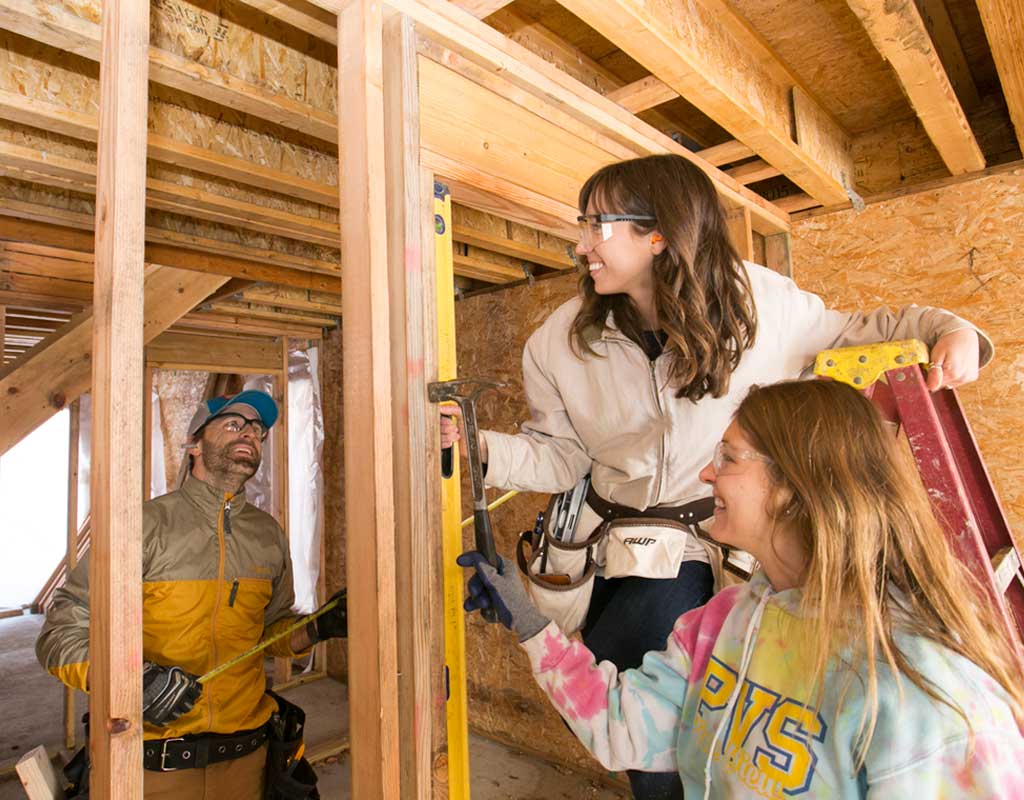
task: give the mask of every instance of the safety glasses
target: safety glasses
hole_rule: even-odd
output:
[[[723,468],[741,461],[759,461],[769,464],[773,463],[771,459],[764,455],[752,450],[735,448],[723,441],[719,441],[715,448],[712,461],[713,466],[716,474],[721,472]]]
[[[269,431],[260,419],[249,419],[240,414],[228,413],[216,416],[214,419],[222,429],[230,433],[235,434],[241,433],[247,426],[251,428],[253,432],[261,442],[267,439]]]
[[[614,232],[612,223],[621,221],[640,222],[656,222],[656,218],[652,216],[621,214],[589,214],[577,216],[577,220],[580,230],[580,241],[583,248],[588,251],[595,246],[611,238]]]

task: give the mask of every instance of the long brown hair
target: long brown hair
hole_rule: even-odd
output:
[[[909,662],[893,635],[898,630],[922,636],[969,659],[988,673],[1008,693],[1017,723],[1024,723],[1024,689],[1019,685],[1013,643],[977,580],[953,554],[909,455],[885,424],[871,402],[848,385],[826,381],[793,381],[752,389],[737,411],[736,421],[755,448],[772,460],[768,470],[775,484],[775,523],[796,531],[809,557],[803,584],[803,611],[809,627],[808,640],[813,665],[812,680],[821,692],[828,660],[848,648],[866,670],[866,700],[857,759],[862,764],[878,718],[877,663],[886,662],[894,673],[908,678],[930,697],[953,708],[970,725],[964,710],[956,707]]]
[[[653,216],[657,221],[649,226],[631,222],[641,234],[656,230],[666,239],[666,249],[654,257],[655,306],[659,329],[668,337],[664,348],[673,354],[670,378],[679,396],[696,401],[709,394],[716,398],[725,394],[743,352],[752,345],[756,334],[756,315],[749,282],[740,260],[729,239],[724,213],[712,183],[700,169],[678,155],[657,155],[610,164],[590,176],[579,193],[579,208],[585,214],[591,198],[600,204],[602,212]],[[643,320],[631,299],[625,294],[598,295],[592,277],[585,273],[579,278],[583,304],[570,329],[570,342],[577,353],[594,353],[585,336],[587,329],[604,329],[608,313],[613,312],[615,324],[628,337],[642,346]]]

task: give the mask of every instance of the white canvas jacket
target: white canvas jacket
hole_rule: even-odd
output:
[[[641,348],[619,331],[611,320],[591,345],[598,356],[577,356],[570,347],[569,330],[582,301],[578,297],[563,304],[530,336],[523,354],[524,389],[532,418],[515,435],[483,430],[488,452],[487,484],[494,488],[552,493],[566,491],[590,471],[594,490],[607,500],[641,510],[658,505],[675,506],[710,495],[709,489],[698,481],[698,473],[710,460],[715,446],[750,387],[804,376],[819,351],[831,348],[912,338],[922,339],[930,348],[947,333],[976,326],[942,309],[911,305],[895,313],[883,308],[868,314],[828,310],[817,295],[800,290],[792,280],[753,263],[745,263],[754,296],[758,326],[755,344],[745,352],[731,377],[728,393],[718,399],[708,395],[698,402],[674,397],[676,389],[668,382],[671,353],[665,352],[652,363]],[[985,334],[978,330],[982,366],[991,361],[994,346]]]

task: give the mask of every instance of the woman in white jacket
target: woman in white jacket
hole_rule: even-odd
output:
[[[712,455],[719,436],[751,386],[800,376],[823,348],[918,337],[931,347],[930,389],[974,381],[980,364],[991,360],[992,346],[971,324],[941,309],[909,306],[897,312],[845,313],[826,309],[818,296],[799,290],[791,280],[739,258],[729,241],[724,214],[711,182],[697,167],[679,156],[662,155],[611,164],[596,172],[580,190],[580,242],[575,250],[583,268],[579,296],[559,307],[529,339],[523,357],[524,387],[532,418],[515,435],[483,430],[480,443],[490,487],[552,493],[570,490],[584,475],[591,474],[586,525],[626,517],[691,521],[711,513],[709,493],[697,475]],[[620,670],[638,666],[645,652],[661,648],[679,615],[708,601],[714,583],[707,550],[694,536],[666,550],[665,563],[624,577],[598,577],[594,583],[582,639],[600,660],[610,660]],[[682,797],[678,775],[630,774],[634,796],[643,800]],[[460,438],[453,411],[442,411],[442,447]],[[649,537],[624,537],[616,543],[626,564],[636,561],[627,550],[642,548]]]

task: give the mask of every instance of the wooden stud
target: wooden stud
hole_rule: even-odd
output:
[[[790,248],[790,234],[777,234],[764,237],[764,248],[765,252],[764,265],[769,268],[787,277],[793,278]]]
[[[794,213],[821,205],[818,200],[803,193],[789,195],[774,201],[774,204],[781,209],[789,213]]]
[[[387,184],[389,291],[391,307],[391,379],[393,404],[392,427],[394,469],[395,577],[399,591],[397,653],[401,797],[428,800],[432,797],[433,715],[443,707],[442,685],[435,680],[432,645],[444,633],[431,623],[431,613],[438,586],[430,581],[434,548],[423,543],[440,541],[440,531],[430,509],[439,496],[440,466],[437,451],[436,409],[428,400],[426,383],[436,363],[436,324],[433,312],[433,238],[432,182],[423,186],[420,165],[420,116],[416,39],[411,19],[391,12],[385,19],[383,31],[384,135]]]
[[[875,46],[892,68],[917,115],[951,174],[960,174],[985,169],[985,160],[915,2],[893,3],[882,0],[846,0],[852,11],[857,15]]]
[[[6,324],[6,308],[0,303],[0,371],[3,370],[5,362],[4,349],[6,342],[6,335],[7,331]]]
[[[142,423],[138,413],[143,375],[143,347],[145,308],[144,247],[149,2],[145,0],[105,0],[102,11],[101,77],[95,245],[94,315],[89,316],[91,330],[92,409],[91,505],[93,556],[90,560],[90,795],[100,799],[143,800],[141,690],[142,646],[142,499],[141,495]],[[174,304],[163,296],[160,302]]]
[[[90,309],[76,316],[19,366],[0,377],[0,417],[6,422],[0,429],[0,455],[58,411],[89,389],[91,382],[90,364],[96,360],[90,354],[93,349],[94,310]],[[167,267],[151,269],[145,280],[145,319],[142,341],[149,341],[176,321],[227,279],[221,276],[190,273]],[[141,368],[137,386],[142,383]],[[137,425],[141,421],[135,413]],[[141,478],[134,483],[141,485]]]
[[[65,794],[58,779],[51,762],[49,754],[44,746],[37,746],[20,758],[16,766],[16,771],[29,800],[63,800]]]
[[[753,161],[727,170],[726,173],[744,185],[748,185],[763,180],[780,175],[780,171],[761,159],[757,159]]]
[[[81,408],[79,399],[69,405],[69,428],[66,531],[66,545],[65,568],[67,574],[74,568],[78,561],[78,507],[79,461]],[[63,703],[62,712],[64,743],[65,749],[74,750],[77,746],[76,690],[63,685]]]
[[[991,50],[1020,149],[1024,152],[1024,49],[1021,45],[1021,25],[1019,0],[977,0],[977,5]]]
[[[245,5],[263,12],[313,36],[333,44],[337,44],[337,30],[336,15],[304,3],[291,3],[286,0],[241,0]]]
[[[853,165],[847,135],[834,123],[820,133],[829,143],[813,156],[791,138],[789,91],[794,81],[779,60],[743,23],[725,0],[708,0],[687,6],[672,4],[653,5],[640,0],[610,0],[598,4],[587,0],[559,0],[561,4],[616,45],[793,180],[821,202],[839,202],[847,197],[843,182],[852,183]],[[757,97],[756,105],[747,99]]]
[[[740,257],[746,261],[754,261],[754,252],[749,209],[741,208],[727,213],[726,219],[730,240]]]
[[[273,480],[273,498],[274,514],[284,533],[286,540],[290,541],[289,432],[288,420],[289,386],[288,366],[289,354],[288,336],[282,336],[276,344],[278,371],[273,379],[274,399],[278,406],[279,416],[275,426]],[[274,662],[274,671],[273,682],[275,687],[290,681],[292,676],[292,659],[285,657],[275,657]]]
[[[153,458],[152,445],[153,405],[152,401],[153,381],[153,368],[144,364],[143,397],[142,411],[143,427],[142,489],[143,500],[148,500],[152,498],[152,468]]]
[[[453,236],[455,241],[539,265],[561,270],[573,269],[573,264],[566,254],[551,251],[459,225],[453,225]]]
[[[698,151],[696,155],[713,165],[719,166],[748,158],[754,155],[754,151],[743,143],[733,140]]]
[[[146,347],[146,363],[148,368],[183,369],[244,375],[257,374],[277,375],[281,369],[280,346],[270,337],[242,338],[227,336],[215,336],[173,331],[167,331],[158,336]]]
[[[392,393],[388,241],[388,188],[386,181],[382,48],[382,8],[370,0],[348,0],[341,4],[338,23],[340,138],[346,142],[340,153],[340,199],[347,212],[341,216],[341,249],[345,290],[343,294],[345,529],[356,534],[348,536],[346,559],[349,635],[349,680],[352,795],[363,800],[381,800],[400,797],[399,722],[398,710],[395,561],[395,532]],[[403,197],[392,197],[391,203],[404,203]]]

